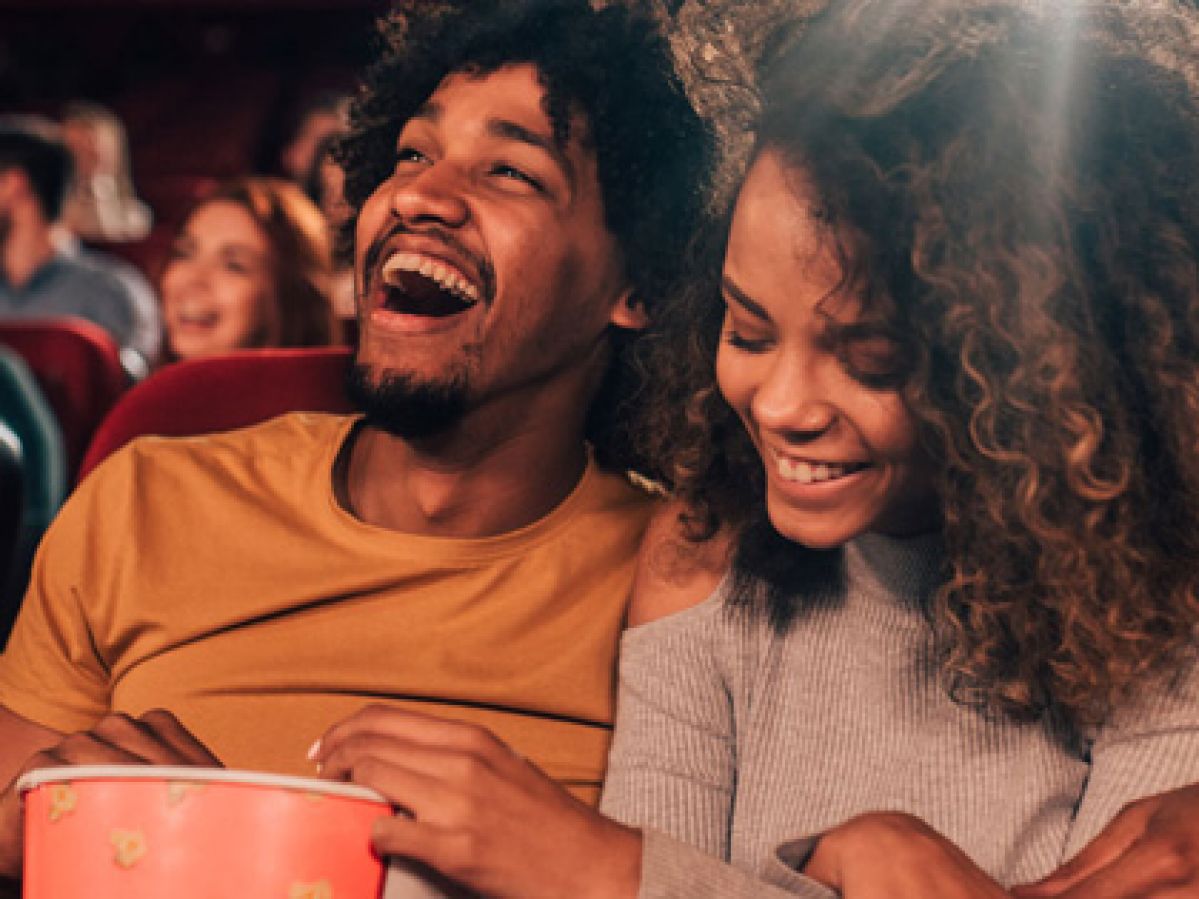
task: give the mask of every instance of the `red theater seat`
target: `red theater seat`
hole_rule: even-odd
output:
[[[298,410],[344,412],[352,410],[344,389],[344,375],[352,356],[349,347],[245,350],[226,355],[180,362],[164,367],[127,392],[99,427],[80,468],[80,479],[112,452],[140,435],[184,436],[232,429],[260,422],[286,412]]]
[[[23,357],[39,384],[60,426],[67,455],[69,473],[76,470],[93,433],[105,415],[128,386],[128,377],[121,363],[118,346],[108,332],[87,320],[68,318],[9,321],[0,322],[0,344],[7,345]]]

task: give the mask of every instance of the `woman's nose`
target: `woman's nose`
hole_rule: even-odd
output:
[[[423,226],[437,225],[445,227],[458,227],[465,223],[470,214],[465,200],[463,178],[452,164],[444,161],[428,165],[419,172],[398,180],[393,190],[391,202],[394,214],[409,228],[418,230]]]
[[[755,392],[752,400],[753,414],[759,426],[783,435],[792,440],[811,440],[825,433],[835,425],[838,417],[837,407],[827,388],[826,380],[816,365],[806,364],[802,359],[784,358],[771,367]]]

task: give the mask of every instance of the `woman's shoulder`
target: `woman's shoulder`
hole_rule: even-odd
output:
[[[646,624],[693,607],[710,597],[721,583],[730,567],[734,542],[732,534],[722,530],[703,540],[697,540],[689,534],[687,523],[688,506],[674,499],[660,507],[651,519],[640,549],[627,619],[629,628]]]

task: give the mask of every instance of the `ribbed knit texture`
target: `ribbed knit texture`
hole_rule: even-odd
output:
[[[813,837],[863,811],[898,810],[916,814],[953,841],[1004,886],[1040,878],[1085,845],[1126,802],[1199,779],[1199,685],[1191,672],[1174,689],[1156,689],[1116,715],[1093,739],[1072,749],[1047,726],[991,719],[952,702],[940,684],[932,659],[931,631],[922,612],[939,570],[939,544],[932,537],[900,540],[868,535],[846,546],[846,593],[803,613],[788,633],[778,637],[767,624],[729,615],[721,591],[692,609],[627,632],[623,640],[617,722],[602,807],[617,819],[647,828],[642,897],[771,895],[770,883],[795,895],[826,897],[834,894],[797,873]]]

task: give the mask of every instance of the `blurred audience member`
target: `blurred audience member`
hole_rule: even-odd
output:
[[[332,267],[329,235],[320,212],[298,186],[280,179],[251,177],[227,183],[191,211],[182,226],[160,280],[165,332],[163,363],[224,353],[242,348],[313,346],[335,343],[340,331],[328,295]]]
[[[152,351],[154,332],[147,341],[144,328],[139,328],[139,297],[126,279],[113,271],[113,260],[56,239],[54,226],[60,217],[72,174],[72,158],[56,125],[37,116],[0,116],[0,318],[42,318],[56,316],[76,316],[91,320],[107,330],[121,347],[126,367],[134,377],[144,373],[146,356]]]
[[[152,219],[151,210],[135,195],[126,132],[119,118],[109,109],[92,103],[74,102],[67,107],[62,122],[62,137],[73,158],[74,175],[54,237],[60,251],[67,255],[79,254],[82,240],[92,245],[143,240],[149,232]],[[92,259],[124,283],[133,301],[134,329],[130,344],[135,354],[122,353],[126,368],[135,378],[143,377],[162,340],[162,326],[157,297],[142,272],[131,264],[117,257],[88,250]]]
[[[348,98],[340,93],[323,91],[314,95],[301,105],[279,151],[278,164],[280,172],[297,183],[302,183],[312,169],[321,144],[328,136],[344,133],[348,126]]]
[[[354,288],[352,265],[352,239],[351,224],[353,209],[346,199],[344,193],[345,173],[334,157],[334,150],[340,138],[341,133],[330,133],[319,143],[312,167],[303,183],[305,191],[323,213],[333,246],[334,271],[331,286],[331,297],[335,311],[342,318],[353,318],[355,314]]]
[[[150,210],[136,195],[133,184],[127,138],[122,122],[111,110],[95,104],[78,102],[68,106],[63,118],[62,129],[63,138],[74,159],[75,179],[65,204],[63,222],[72,232],[87,242],[120,242],[142,240],[149,233],[152,220]]]

